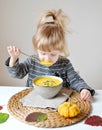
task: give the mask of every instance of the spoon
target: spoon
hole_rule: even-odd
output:
[[[69,93],[63,92],[62,94],[67,97],[67,100],[65,100],[70,102],[71,100],[71,96],[73,92],[73,90],[70,90]]]
[[[21,51],[20,50],[21,54],[22,54],[26,56],[31,58],[31,59],[35,60],[39,63],[43,65],[48,66],[52,65],[52,62],[49,62],[41,61],[36,57],[32,56]]]
[[[20,50],[21,54],[22,54],[26,56],[31,58],[32,59],[38,61],[36,62],[40,62],[40,60],[36,57],[32,56],[21,51]]]

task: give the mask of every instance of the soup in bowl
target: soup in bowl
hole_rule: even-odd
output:
[[[39,76],[33,79],[33,81],[34,91],[38,94],[44,98],[52,98],[56,96],[59,92],[61,90],[63,81],[62,78],[55,76],[49,76],[45,75],[43,76]]]

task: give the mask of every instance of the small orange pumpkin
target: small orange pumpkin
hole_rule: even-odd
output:
[[[58,111],[60,115],[65,117],[65,118],[69,117],[73,117],[77,116],[80,112],[80,110],[77,104],[72,102],[65,102],[61,104],[60,104],[58,108]]]

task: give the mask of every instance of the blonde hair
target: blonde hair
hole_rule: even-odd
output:
[[[66,43],[65,37],[65,33],[69,32],[69,30],[67,30],[66,24],[69,24],[65,22],[68,21],[69,23],[69,20],[67,16],[65,15],[61,9],[57,10],[59,11],[53,10],[51,10],[45,11],[41,17],[41,18],[38,23],[36,34],[34,35],[32,39],[35,50],[39,49],[40,50],[48,52],[55,50],[59,50],[62,54],[63,52],[65,56],[68,56],[69,53],[68,50]]]

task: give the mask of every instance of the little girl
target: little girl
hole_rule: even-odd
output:
[[[36,57],[38,57],[40,61],[53,63],[49,66],[46,66],[35,60],[31,58],[27,58],[23,63],[19,63],[19,57],[21,52],[20,49],[14,46],[9,46],[8,45],[7,50],[10,56],[5,63],[6,66],[8,71],[12,77],[15,77],[21,79],[27,75],[28,73],[28,77],[27,81],[26,86],[31,87],[32,87],[32,79],[40,75],[49,75],[58,76],[62,78],[63,80],[63,87],[69,87],[78,91],[79,93],[80,91],[80,96],[82,100],[86,100],[91,101],[93,94],[94,96],[95,91],[85,83],[85,82],[78,74],[74,69],[69,59],[67,59],[68,55],[68,51],[66,43],[65,36],[66,32],[68,32],[66,25],[66,19],[68,19],[68,17],[63,13],[61,9],[57,10],[49,10],[43,13],[43,14],[38,24],[36,33],[33,37],[32,39],[35,51],[36,51]]]

